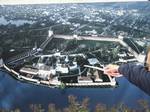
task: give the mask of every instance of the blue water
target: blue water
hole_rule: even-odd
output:
[[[68,95],[72,95],[76,96],[79,101],[80,101],[84,98],[88,97],[90,100],[90,106],[89,104],[90,109],[94,109],[96,105],[96,104],[100,103],[105,104],[110,107],[114,105],[115,104],[123,103],[132,108],[138,108],[139,106],[137,102],[138,100],[143,99],[150,101],[150,96],[147,95],[142,91],[130,83],[124,78],[118,78],[117,80],[119,83],[119,87],[115,88],[70,88],[62,90],[60,89],[53,89],[45,87],[32,85],[32,84],[23,83],[18,81],[14,79],[6,73],[2,72],[0,72],[0,108],[6,109],[10,109],[19,108],[25,111],[28,111],[25,109],[29,108],[29,104],[41,104],[45,106],[45,108],[51,103],[55,104],[57,108],[63,108],[67,106],[68,102]]]

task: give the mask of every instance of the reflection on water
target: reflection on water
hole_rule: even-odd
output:
[[[31,24],[35,23],[35,21],[23,20],[11,20],[7,21],[4,16],[1,16],[0,19],[0,25],[2,25],[13,24],[17,26],[24,25],[26,23]]]
[[[138,106],[137,101],[141,99],[144,99],[150,101],[150,96],[147,95],[139,89],[128,82],[124,77],[117,79],[119,83],[119,87],[115,88],[71,88],[62,90],[60,89],[53,89],[45,87],[40,86],[36,86],[31,84],[24,83],[17,81],[8,75],[8,74],[0,72],[0,108],[14,108],[18,107],[24,110],[29,109],[29,104],[41,104],[45,106],[46,107],[51,103],[55,104],[58,108],[65,108],[68,102],[67,97],[68,99],[68,95],[72,95],[77,96],[77,97],[79,101],[86,97],[90,98],[90,108],[93,109],[97,105],[95,104],[101,103],[105,104],[108,106],[113,106],[114,104],[123,103],[130,107],[137,108]]]

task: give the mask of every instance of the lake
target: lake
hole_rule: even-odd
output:
[[[114,105],[115,104],[123,103],[129,107],[134,108],[138,108],[139,106],[137,101],[143,99],[150,101],[150,96],[147,95],[142,91],[130,83],[123,77],[117,78],[119,85],[117,88],[68,88],[61,90],[63,89],[55,89],[39,86],[21,82],[14,79],[8,74],[3,72],[0,72],[0,108],[6,109],[10,109],[19,108],[24,111],[28,111],[30,103],[31,104],[40,104],[44,105],[45,108],[49,106],[47,105],[52,103],[56,105],[56,107],[61,108],[63,108],[67,106],[68,102],[68,95],[72,95],[76,96],[79,101],[80,101],[87,97],[90,99],[90,103],[89,107],[93,110],[95,108],[96,104],[100,103],[105,104],[110,107]]]

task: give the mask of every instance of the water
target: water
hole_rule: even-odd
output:
[[[53,89],[45,87],[40,86],[36,86],[34,85],[21,82],[14,79],[8,74],[3,72],[0,72],[0,108],[6,109],[10,109],[19,108],[25,111],[29,111],[26,109],[29,109],[29,104],[41,104],[45,106],[45,108],[48,107],[48,104],[52,103],[56,105],[56,107],[61,108],[63,108],[67,106],[68,102],[68,97],[69,95],[73,95],[77,97],[80,102],[83,98],[89,97],[90,101],[90,109],[94,109],[96,105],[96,104],[101,103],[111,107],[115,104],[123,103],[132,108],[138,108],[139,106],[137,102],[138,100],[143,99],[150,101],[150,96],[147,95],[142,91],[133,85],[128,82],[124,77],[116,79],[119,83],[119,87],[115,88],[68,88],[63,90],[59,89]]]
[[[0,25],[6,25],[10,23],[11,24],[13,24],[17,26],[17,27],[25,24],[26,23],[31,24],[35,23],[35,21],[23,20],[11,20],[7,21],[4,16],[1,16],[0,19]]]
[[[67,106],[68,102],[68,97],[69,95],[73,95],[77,97],[80,102],[83,98],[89,97],[88,98],[90,99],[89,104],[90,102],[90,109],[94,109],[95,108],[96,104],[101,103],[111,107],[111,106],[116,105],[120,103],[123,103],[132,108],[139,108],[137,101],[143,99],[150,101],[150,97],[138,88],[127,81],[124,77],[118,78],[117,77],[118,84],[119,82],[119,87],[115,88],[71,88],[62,90],[60,89],[53,89],[45,87],[32,85],[33,84],[29,84],[18,81],[13,78],[8,74],[3,72],[0,72],[0,109],[10,109],[19,108],[24,111],[28,112],[29,106],[31,104],[41,104],[45,106],[46,107],[48,107],[48,104],[52,103],[56,105],[56,107],[61,108],[63,108]],[[20,20],[12,20],[8,21],[3,17],[5,16],[1,16],[0,19],[0,25],[6,25],[10,23],[15,25],[18,26],[22,25],[26,23],[32,24],[36,21]]]

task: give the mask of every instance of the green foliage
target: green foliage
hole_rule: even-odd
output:
[[[60,83],[62,84],[58,87],[61,89],[65,89],[65,84],[64,83]]]
[[[42,105],[40,104],[31,104],[29,108],[30,112],[91,112],[90,108],[89,107],[89,102],[90,104],[89,98],[85,97],[82,101],[78,101],[77,99],[78,98],[72,95],[69,95],[68,98],[68,106],[66,108],[62,109],[57,108],[55,105],[56,104],[49,104],[47,109],[44,109]],[[122,104],[117,104],[111,107],[108,107],[104,104],[102,104],[100,103],[95,106],[95,108],[94,112],[150,112],[150,107],[148,101],[144,100],[140,100],[138,101],[139,107],[140,108],[134,109],[130,108],[125,105],[126,104],[120,103]],[[0,112],[21,112],[21,110],[17,108],[18,109],[12,110],[1,110],[0,108]]]

